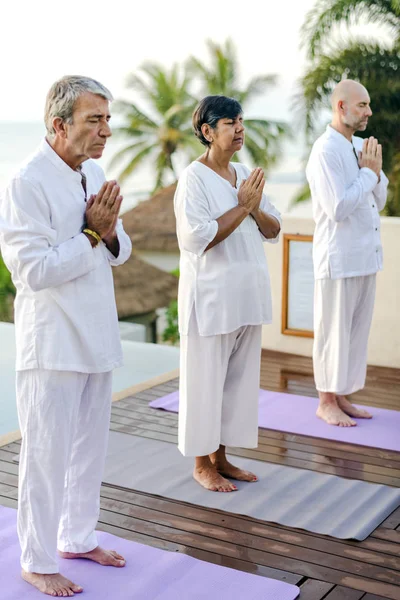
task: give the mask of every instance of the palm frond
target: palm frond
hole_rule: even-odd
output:
[[[366,18],[368,22],[386,26],[398,39],[400,32],[400,11],[397,5],[399,0],[318,0],[316,4],[307,14],[301,32],[302,46],[307,48],[309,58],[313,59],[320,54],[325,43],[334,26],[342,24],[349,26]]]
[[[156,148],[156,144],[150,144],[143,147],[136,152],[125,167],[119,174],[118,178],[121,183],[124,181],[132,174],[148,155],[152,153]]]
[[[311,193],[310,188],[308,183],[305,183],[302,187],[292,199],[291,202],[292,205],[298,204],[303,202],[306,201],[310,200],[311,196]]]

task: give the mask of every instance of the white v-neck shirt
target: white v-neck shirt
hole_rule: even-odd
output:
[[[80,173],[70,168],[44,139],[37,151],[12,179],[0,197],[0,242],[3,259],[10,271],[17,291],[15,303],[15,321],[17,357],[16,370],[41,369],[95,373],[109,371],[123,363],[111,267],[124,263],[131,255],[131,243],[119,220],[117,228],[120,251],[116,259],[102,243],[93,248],[82,230],[86,206]],[[92,160],[87,160],[82,167],[87,179],[87,197],[98,192],[105,179],[102,169]]]
[[[307,166],[306,173],[310,185],[313,207],[313,215],[316,224],[313,245],[314,274],[316,279],[328,278],[336,279],[374,274],[383,268],[383,255],[380,234],[380,221],[379,212],[384,208],[387,197],[388,180],[382,170],[379,184],[377,175],[369,168],[359,168],[356,155],[362,148],[364,139],[353,135],[352,143],[329,125],[327,129],[314,144]]]
[[[237,174],[236,188],[210,168],[198,161],[193,161],[183,172],[179,180],[174,200],[178,240],[181,254],[178,302],[179,328],[182,335],[187,335],[191,311],[195,310],[200,335],[205,336],[229,333],[243,326],[271,323],[272,317],[272,306],[269,274],[263,244],[265,240],[252,216],[247,216],[235,231],[224,240],[206,252],[207,247],[217,234],[219,217],[238,205],[238,190],[243,179],[248,178],[250,171],[244,164],[231,163]],[[259,208],[281,221],[279,213],[264,194]],[[276,243],[278,238],[266,241]]]

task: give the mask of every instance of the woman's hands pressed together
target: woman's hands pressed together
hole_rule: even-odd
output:
[[[251,173],[247,179],[242,181],[238,193],[238,204],[246,210],[250,214],[257,210],[260,204],[265,183],[264,174],[262,168],[256,168]]]

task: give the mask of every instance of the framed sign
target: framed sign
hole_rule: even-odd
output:
[[[283,239],[283,279],[282,302],[282,334],[306,337],[313,337],[313,309],[314,281],[312,251],[313,236],[306,235],[284,234]]]

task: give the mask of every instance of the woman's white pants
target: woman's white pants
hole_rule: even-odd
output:
[[[367,354],[368,338],[372,319],[375,296],[376,282],[376,274],[372,275],[339,279],[320,279],[315,281],[314,310],[314,340],[313,353],[314,375],[317,390],[323,392],[330,392],[339,395],[349,395],[363,388],[365,384],[367,365]]]
[[[184,456],[206,456],[216,451],[220,445],[235,447],[256,448],[258,443],[258,405],[261,351],[261,326],[244,326],[231,333],[211,336],[199,336],[194,310],[189,325],[188,335],[181,335],[180,359],[179,449]]]
[[[49,574],[58,572],[57,550],[78,553],[91,551],[98,545],[95,530],[99,514],[99,498],[108,438],[112,388],[112,373],[88,374],[73,372],[41,370],[17,371],[17,404],[22,440],[19,470],[18,534],[22,551],[21,566],[25,571]]]

